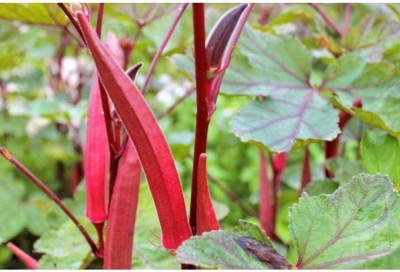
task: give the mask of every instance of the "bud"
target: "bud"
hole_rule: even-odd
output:
[[[86,4],[75,3],[71,3],[70,5],[70,9],[74,15],[75,14],[78,12],[82,12],[89,21],[90,21],[90,13],[89,9],[86,5]]]
[[[242,4],[231,9],[222,16],[217,22],[214,26],[209,35],[206,42],[206,47],[207,63],[209,71],[214,74],[226,68],[229,63],[231,49],[230,47],[234,46],[232,43],[232,39],[235,29],[238,24],[240,18],[246,8],[247,8],[248,4]]]

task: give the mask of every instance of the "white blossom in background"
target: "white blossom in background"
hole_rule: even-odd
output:
[[[328,50],[324,49],[315,49],[311,50],[311,53],[312,57],[319,59],[320,58],[334,58],[334,57]]]
[[[296,25],[292,23],[284,23],[286,24],[281,24],[273,27],[273,28],[276,33],[277,34],[281,35],[286,34],[288,34],[296,32]]]
[[[50,120],[49,120],[45,118],[34,116],[32,116],[27,122],[25,128],[25,130],[27,134],[29,137],[33,137],[36,135],[44,128],[48,125],[50,124]]]
[[[172,79],[169,75],[165,74],[164,74],[160,76],[159,83],[162,87],[156,96],[156,100],[161,103],[167,107],[172,105],[178,98],[182,96],[192,88],[192,84],[190,81],[186,80],[184,82],[180,83],[172,80]]]
[[[78,71],[79,66],[78,62],[75,58],[69,57],[65,57],[62,59],[61,66],[61,79],[71,88],[76,88],[79,84],[79,69]]]

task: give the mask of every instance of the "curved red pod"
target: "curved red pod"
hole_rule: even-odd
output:
[[[189,227],[183,195],[182,189],[179,178],[172,155],[164,135],[160,128],[152,111],[139,91],[131,80],[113,58],[110,52],[101,42],[87,20],[83,13],[77,12],[77,17],[89,49],[95,62],[99,76],[118,113],[123,124],[129,136],[132,140],[135,146],[149,184],[157,210],[162,232],[163,245],[167,248],[171,249],[175,249],[191,236],[191,232]]]

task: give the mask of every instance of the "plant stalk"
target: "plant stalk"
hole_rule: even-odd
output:
[[[210,120],[209,111],[209,91],[207,85],[207,66],[206,61],[205,38],[204,3],[193,3],[193,17],[194,39],[195,71],[196,69],[196,100],[197,108],[196,121],[195,142],[193,163],[192,184],[190,215],[190,220],[189,220],[192,232],[196,233],[197,220],[196,216],[198,192],[197,193],[198,183],[198,170],[199,158],[202,153],[206,153],[208,130]]]
[[[144,80],[144,82],[141,89],[141,93],[145,92],[148,86],[151,77],[153,73],[157,63],[160,57],[175,29],[182,16],[188,5],[188,3],[183,3],[179,9],[177,14],[171,25],[168,30],[167,33],[158,49],[156,54],[152,60],[150,67],[148,71]]]
[[[88,243],[94,255],[99,258],[102,258],[102,254],[99,250],[87,231],[82,225],[79,221],[69,209],[51,190],[32,173],[20,162],[9,153],[4,147],[0,147],[0,154],[12,164],[19,170],[27,177],[38,187],[51,199],[53,200],[56,205],[60,207],[63,211],[73,222],[77,227],[84,237]]]

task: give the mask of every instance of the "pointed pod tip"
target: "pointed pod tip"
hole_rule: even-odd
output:
[[[128,69],[126,73],[127,73],[127,74],[131,79],[134,82],[136,78],[137,74],[139,70],[143,65],[143,63],[141,62],[136,64],[135,65]]]
[[[30,269],[34,270],[38,268],[38,264],[37,260],[36,260],[25,252],[15,245],[12,243],[10,242],[6,245],[8,249],[12,251],[13,254],[15,254],[19,260],[25,264],[28,269]]]

